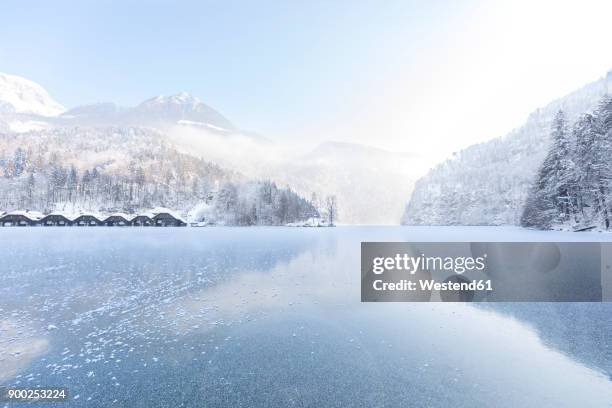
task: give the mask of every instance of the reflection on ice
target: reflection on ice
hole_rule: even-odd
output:
[[[612,384],[606,373],[612,359],[604,350],[592,358],[555,340],[562,336],[560,329],[545,330],[553,339],[543,336],[540,327],[571,325],[570,318],[584,331],[610,325],[610,306],[594,303],[579,309],[560,304],[558,314],[541,314],[541,305],[523,305],[520,314],[510,303],[504,313],[464,304],[360,304],[359,241],[404,239],[404,228],[343,228],[319,230],[270,228],[236,229],[211,228],[207,229],[138,230],[102,229],[94,231],[29,229],[0,231],[1,246],[18,255],[5,261],[6,273],[0,276],[0,319],[4,328],[13,318],[37,324],[11,329],[24,331],[30,343],[30,355],[1,378],[0,383],[17,384],[27,378],[30,385],[64,385],[90,405],[131,405],[137,401],[148,406],[193,405],[198,401],[210,406],[286,406],[292,404],[323,406],[538,406],[542,407],[605,406],[612,400]],[[0,330],[0,360],[17,342],[5,341],[8,330]],[[611,330],[600,330],[599,344],[612,344]],[[579,333],[563,334],[580,343]]]
[[[31,360],[42,354],[47,350],[48,344],[47,339],[32,335],[33,331],[26,323],[21,323],[10,319],[0,320],[0,384],[5,381],[15,376],[30,363]],[[31,377],[27,377],[25,381],[30,381]]]
[[[235,273],[215,284],[190,293],[175,302],[169,303],[162,313],[165,317],[171,316],[185,328],[197,326],[204,331],[207,326],[215,325],[221,322],[248,321],[255,318],[259,313],[278,313],[289,312],[309,304],[315,305],[321,302],[339,302],[346,306],[356,301],[354,288],[355,280],[349,280],[344,268],[339,268],[339,259],[329,252],[329,248],[315,245],[308,251],[298,254],[291,260],[279,262],[265,273],[249,269]]]

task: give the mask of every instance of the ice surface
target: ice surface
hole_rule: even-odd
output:
[[[359,287],[360,241],[539,241],[612,241],[612,234],[540,232],[516,228],[340,227],[336,228],[274,228],[94,229],[0,229],[0,246],[6,254],[0,276],[0,367],[12,367],[0,385],[61,385],[69,387],[71,399],[65,406],[134,406],[253,406],[282,407],[294,404],[310,406],[422,406],[441,407],[452,406],[543,407],[606,406],[612,399],[612,359],[607,349],[612,342],[611,306],[604,304],[502,304],[474,306],[463,304],[361,304]]]

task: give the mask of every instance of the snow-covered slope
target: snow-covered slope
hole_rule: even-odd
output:
[[[0,73],[0,112],[5,113],[21,113],[45,116],[56,116],[63,112],[65,108],[55,101],[51,97],[43,87],[32,81],[17,76]]]
[[[0,134],[0,210],[33,209],[46,212],[57,210],[84,209],[97,212],[123,212],[160,206],[170,207],[185,214],[193,207],[209,200],[211,193],[220,185],[231,182],[238,190],[245,178],[238,174],[192,156],[179,152],[165,140],[163,134],[151,129],[120,127],[98,127],[82,128],[56,127],[40,131]]]
[[[509,224],[518,225],[527,193],[549,147],[549,134],[551,122],[558,110],[562,109],[568,118],[572,122],[581,114],[594,108],[603,95],[612,91],[612,70],[607,76],[589,84],[578,90],[547,105],[531,114],[524,125],[504,137],[494,139],[488,142],[471,146],[433,169],[416,183],[413,193],[402,218],[402,223],[412,225],[492,225]]]
[[[111,119],[121,111],[121,110],[118,106],[111,102],[104,102],[102,103],[97,103],[78,106],[67,111],[62,114],[61,118],[65,120],[76,119],[99,118],[105,120]]]

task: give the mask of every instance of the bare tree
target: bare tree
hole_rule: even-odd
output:
[[[325,203],[325,207],[327,214],[328,222],[330,226],[334,226],[334,220],[337,218],[338,214],[337,203],[337,199],[335,195],[331,195],[326,197]]]

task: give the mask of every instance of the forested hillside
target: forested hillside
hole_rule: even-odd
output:
[[[603,98],[594,112],[584,114],[571,127],[563,111],[559,111],[552,126],[551,137],[552,143],[544,161],[539,170],[525,206],[521,220],[521,225],[545,229],[564,227],[571,227],[577,229],[596,227],[608,229],[610,225],[610,215],[612,199],[612,96]]]
[[[206,221],[217,223],[249,225],[259,224],[274,225],[298,221],[316,215],[317,211],[310,203],[288,189],[282,189],[269,182],[247,180],[244,176],[179,151],[167,142],[158,131],[131,127],[69,127],[19,133],[0,134],[0,209],[7,211],[18,209],[31,209],[43,211],[84,209],[104,212],[121,211],[129,212],[160,206],[175,209],[185,214],[191,212],[199,222],[205,213]],[[200,214],[192,209],[206,205],[210,210]]]
[[[402,219],[402,224],[417,225],[520,225],[524,207],[536,174],[547,154],[550,144],[550,129],[557,111],[563,110],[568,121],[574,121],[581,115],[595,108],[602,97],[612,89],[612,71],[607,76],[588,85],[533,112],[524,125],[504,137],[469,147],[457,154],[452,158],[437,166],[417,182]]]

